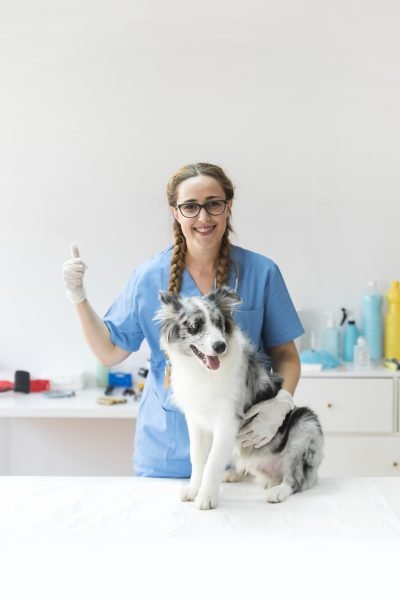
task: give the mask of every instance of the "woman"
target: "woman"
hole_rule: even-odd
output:
[[[165,372],[165,358],[159,347],[159,328],[152,318],[159,307],[158,291],[167,289],[173,293],[189,296],[206,294],[215,286],[227,285],[236,290],[244,301],[234,317],[259,350],[263,351],[269,365],[283,377],[283,388],[275,399],[259,403],[248,412],[256,417],[241,431],[240,438],[243,445],[263,446],[273,437],[293,404],[293,397],[300,375],[299,357],[293,340],[304,332],[278,267],[268,258],[229,244],[229,234],[232,230],[230,222],[234,192],[233,185],[220,167],[207,163],[198,163],[183,167],[172,176],[167,187],[168,200],[174,219],[174,244],[135,269],[122,293],[114,302],[102,320],[96,314],[87,300],[82,280],[86,267],[74,246],[73,258],[64,263],[64,277],[68,298],[75,304],[88,343],[100,362],[108,366],[116,365],[139,348],[145,337],[151,350],[151,367],[141,399],[135,435],[134,467],[136,475],[160,477],[189,477],[191,471],[188,434],[184,416],[173,406],[169,390],[164,386]]]

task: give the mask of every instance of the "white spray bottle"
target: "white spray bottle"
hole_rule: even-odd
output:
[[[327,319],[326,326],[322,333],[321,346],[322,350],[329,353],[335,357],[339,359],[339,329],[335,326],[332,312],[326,312]]]

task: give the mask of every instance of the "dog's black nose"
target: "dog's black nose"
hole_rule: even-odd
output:
[[[225,351],[226,347],[226,346],[225,342],[221,342],[221,341],[213,344],[213,349],[217,354],[221,354]]]

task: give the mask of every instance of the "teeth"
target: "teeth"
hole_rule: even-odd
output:
[[[210,227],[202,228],[199,227],[195,228],[197,231],[202,232],[207,232],[212,230],[213,228],[214,227]]]

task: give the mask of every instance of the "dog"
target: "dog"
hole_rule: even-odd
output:
[[[281,388],[282,380],[278,375],[270,373],[263,358],[234,320],[233,311],[242,300],[235,292],[224,286],[201,297],[183,297],[160,291],[161,306],[154,317],[160,326],[160,344],[170,362],[171,374],[172,401],[185,415],[189,432],[192,472],[189,484],[183,488],[181,497],[182,501],[193,501],[197,509],[207,510],[217,507],[219,484],[224,480],[230,482],[242,480],[249,475],[268,490],[266,500],[273,503],[282,502],[291,494],[311,488],[317,480],[317,472],[322,459],[323,439],[322,429],[317,415],[307,407],[295,408],[288,413],[283,423],[271,441],[262,447],[243,447],[237,439],[238,431],[246,422],[246,411],[259,402],[273,399]]]

